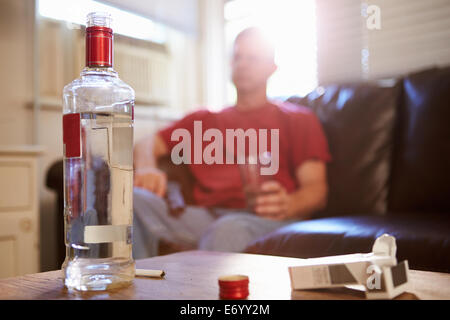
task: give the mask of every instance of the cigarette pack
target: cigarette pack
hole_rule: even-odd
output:
[[[293,290],[308,289],[328,288],[348,286],[363,285],[368,299],[391,299],[404,292],[408,287],[408,262],[406,261],[397,264],[395,238],[389,235],[385,234],[377,238],[370,253],[361,253],[306,259],[302,261],[301,265],[289,267],[291,286]]]

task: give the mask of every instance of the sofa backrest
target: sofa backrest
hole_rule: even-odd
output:
[[[450,214],[450,67],[439,69],[433,69],[413,74],[404,78],[401,103],[399,105],[391,185],[388,209],[393,212],[428,212],[432,213],[439,212]]]
[[[328,174],[329,192],[327,208],[316,216],[324,216],[362,214],[386,214],[390,177],[396,108],[398,103],[400,87],[395,81],[386,82],[333,85],[318,88],[305,97],[287,99],[291,102],[309,107],[315,112],[322,124],[328,139],[329,146],[333,159],[328,166]]]

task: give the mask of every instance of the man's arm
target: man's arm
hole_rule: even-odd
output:
[[[301,164],[296,171],[296,177],[299,183],[300,188],[291,194],[287,194],[286,190],[276,181],[268,181],[261,186],[262,191],[271,193],[264,195],[258,196],[255,210],[258,215],[277,220],[281,220],[301,218],[309,218],[311,214],[318,210],[322,209],[326,206],[328,190],[326,175],[326,165],[323,161],[309,160]]]
[[[162,156],[168,154],[168,148],[160,136],[158,134],[146,137],[136,144],[133,152],[134,162],[134,185],[137,187],[141,187],[153,192],[161,197],[165,195],[167,184],[167,178],[165,174],[157,168],[157,159]]]
[[[168,151],[167,147],[160,136],[157,134],[153,135],[150,135],[142,139],[135,145],[133,153],[134,153],[134,166],[135,170],[150,168],[156,168],[156,161],[160,156],[167,155]]]

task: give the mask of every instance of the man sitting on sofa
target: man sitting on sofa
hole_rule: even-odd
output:
[[[190,114],[137,145],[135,149],[134,206],[134,258],[140,258],[190,249],[238,252],[245,250],[249,243],[282,226],[297,220],[306,219],[313,213],[325,206],[327,197],[326,164],[330,159],[327,142],[320,124],[315,115],[307,109],[267,100],[266,91],[267,81],[276,69],[274,58],[274,49],[257,28],[250,28],[241,32],[235,40],[232,58],[232,79],[237,91],[237,100],[235,105],[216,112],[201,110]],[[156,168],[156,158],[170,154],[179,141],[173,134],[176,129],[185,129],[194,137],[194,121],[201,124],[203,131],[213,128],[226,135],[226,129],[279,129],[279,141],[270,141],[279,145],[278,170],[263,183],[257,197],[253,212],[245,209],[245,198],[238,164],[204,163],[187,164],[195,180],[193,194],[196,205],[187,207],[181,216],[171,215],[164,197],[167,186],[167,176]]]

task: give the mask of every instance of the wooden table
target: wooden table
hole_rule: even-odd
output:
[[[250,277],[250,295],[248,299],[274,300],[305,299],[365,299],[364,292],[347,289],[291,291],[287,267],[300,264],[302,259],[248,254],[195,251],[188,251],[169,255],[140,260],[136,262],[137,268],[162,269],[167,273],[163,279],[142,278],[137,276],[131,286],[117,290],[94,292],[70,292],[63,286],[63,276],[60,270],[47,272],[0,280],[0,299],[120,299],[209,300],[218,299],[218,287],[217,280],[219,276],[229,274],[244,274]],[[396,298],[403,299],[450,299],[450,274],[410,270],[410,279],[412,284],[410,293],[406,293]]]

